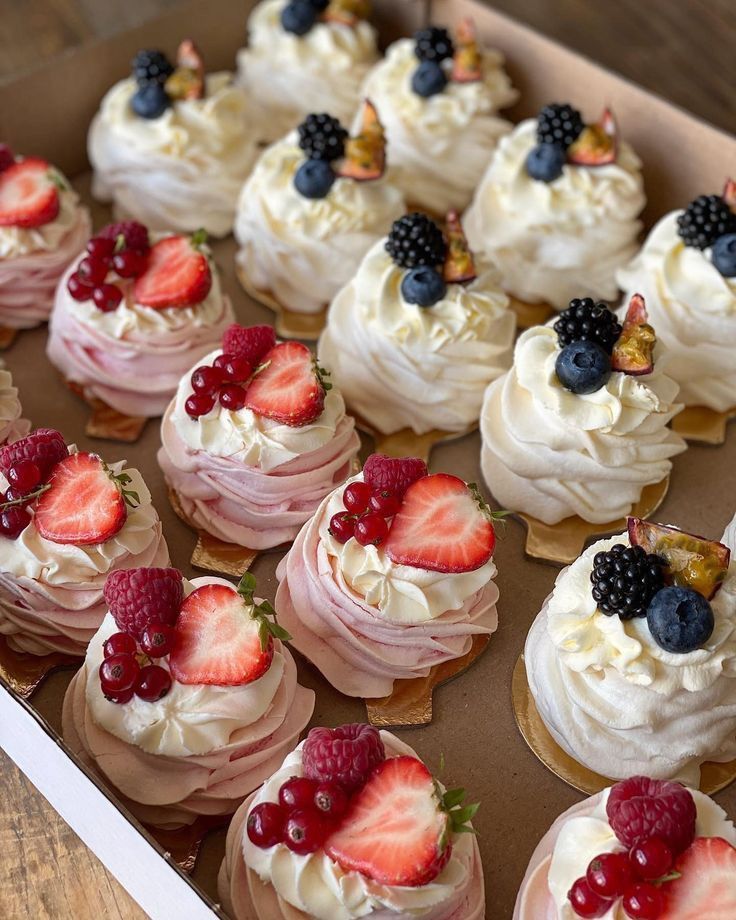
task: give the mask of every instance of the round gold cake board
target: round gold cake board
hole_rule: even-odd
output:
[[[718,412],[703,406],[687,406],[672,419],[672,426],[673,430],[687,440],[701,442],[714,445],[719,445],[725,443],[727,423],[736,416],[736,406],[724,412]]]
[[[510,308],[516,313],[517,319],[517,325],[520,330],[524,330],[536,326],[543,325],[557,312],[550,305],[543,303],[529,303],[509,295]]]
[[[97,398],[89,398],[85,393],[83,385],[66,379],[65,383],[70,390],[88,404],[92,411],[85,428],[86,435],[91,438],[109,440],[126,443],[134,443],[139,439],[148,421],[147,417],[126,416]]]
[[[304,313],[291,310],[281,305],[271,292],[258,289],[250,280],[240,265],[236,265],[236,273],[242,287],[251,298],[265,306],[276,314],[276,319],[274,325],[278,336],[282,338],[295,338],[316,341],[326,324],[327,306],[324,306],[318,313]]]
[[[587,541],[595,537],[601,537],[626,530],[627,520],[623,518],[607,523],[597,524],[588,522],[577,516],[568,517],[555,524],[549,525],[525,513],[517,513],[515,516],[522,520],[527,528],[525,551],[530,557],[555,563],[568,564],[574,561],[581,553]],[[659,508],[667,493],[669,485],[669,476],[660,482],[645,487],[638,502],[632,508],[630,515],[641,518],[648,518]]]
[[[10,327],[0,326],[0,350],[5,350],[11,347],[14,342],[17,335],[20,330]]]
[[[592,795],[614,784],[617,780],[605,777],[586,768],[564,751],[553,738],[539,714],[528,684],[524,657],[523,653],[517,660],[512,677],[512,702],[517,725],[526,743],[539,760],[558,777],[579,791]],[[701,767],[700,790],[710,796],[723,789],[736,779],[736,760],[725,763],[704,762]]]
[[[43,655],[38,655],[17,651],[11,648],[4,636],[0,636],[0,680],[10,688],[15,694],[23,699],[29,699],[35,690],[51,672],[64,667],[78,667],[84,655],[75,656],[56,652]]]
[[[477,429],[477,424],[471,426],[460,432],[450,432],[434,429],[423,434],[418,434],[408,427],[389,434],[384,434],[378,431],[358,415],[352,412],[356,425],[359,429],[372,437],[374,441],[375,452],[398,458],[405,457],[415,457],[423,460],[428,464],[430,453],[435,445],[464,437]]]

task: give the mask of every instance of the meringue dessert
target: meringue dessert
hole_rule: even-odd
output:
[[[133,218],[158,231],[193,232],[200,228],[219,238],[231,233],[238,194],[256,159],[257,145],[249,124],[248,100],[229,72],[205,74],[201,57],[191,41],[181,42],[175,69],[161,51],[140,50],[133,61],[133,76],[119,82],[107,92],[91,125],[88,137],[88,155],[94,170],[92,192],[96,199],[113,203],[116,218]]]
[[[638,775],[616,784],[568,809],[553,823],[533,853],[516,901],[513,920],[571,920],[594,917],[617,920],[641,917],[650,920],[687,920],[691,918],[726,918],[736,916],[736,829],[722,808],[707,795],[679,784]]]
[[[55,288],[66,267],[83,246],[91,230],[90,215],[66,179],[57,169],[41,158],[15,156],[7,144],[0,144],[0,327],[11,329],[34,328],[47,320],[52,307]]]
[[[729,181],[722,195],[701,195],[685,208],[664,216],[651,231],[638,255],[617,274],[618,285],[625,291],[641,291],[646,298],[652,320],[672,359],[671,376],[680,384],[680,397],[685,406],[703,406],[720,413],[736,408],[736,364],[733,357],[736,346],[736,183]]]
[[[82,656],[105,615],[103,588],[108,573],[140,565],[168,565],[169,555],[159,518],[141,474],[121,461],[108,465],[97,455],[68,447],[59,431],[42,427],[23,438],[0,448],[0,632],[13,650],[39,655],[57,652]]]
[[[613,522],[629,514],[646,486],[664,481],[671,471],[671,458],[685,449],[685,443],[667,424],[682,407],[677,401],[678,386],[667,373],[670,364],[659,360],[654,329],[649,325],[644,300],[637,294],[632,299],[623,327],[606,305],[587,298],[573,300],[554,323],[527,329],[516,341],[513,368],[487,388],[481,413],[481,467],[488,487],[501,507],[529,515],[551,526],[573,515],[595,524]]]
[[[365,424],[384,435],[408,428],[418,435],[437,429],[450,433],[464,433],[477,425],[486,386],[510,368],[516,320],[495,268],[484,260],[476,265],[468,249],[456,211],[448,213],[446,235],[429,217],[415,212],[395,222],[388,237],[377,242],[363,260],[354,279],[337,294],[330,307],[327,324],[319,343],[319,358],[330,367],[351,411]]]
[[[579,112],[569,105],[547,105],[536,120],[524,120],[499,143],[465,216],[466,230],[472,248],[491,257],[500,269],[505,291],[523,304],[542,304],[559,311],[581,292],[594,298],[613,300],[619,293],[614,274],[635,255],[641,223],[637,218],[646,203],[639,159],[627,142],[621,139],[612,113],[607,109],[598,124],[585,125]]]
[[[0,447],[7,443],[18,440],[28,434],[30,427],[30,422],[22,417],[22,410],[17,388],[13,384],[12,374],[6,368],[4,364],[0,359]]]
[[[50,324],[47,355],[66,380],[90,402],[97,399],[126,416],[145,418],[161,416],[175,393],[182,375],[220,343],[224,330],[235,320],[230,300],[224,292],[203,232],[192,235],[156,234],[149,238],[148,228],[133,220],[106,226],[87,242],[86,250],[72,262],[58,287]]]
[[[328,98],[332,113],[342,122],[349,124],[361,101],[360,83],[379,56],[376,30],[366,18],[371,6],[364,0],[263,0],[254,7],[248,21],[248,45],[237,53],[238,81],[247,93],[251,103],[251,114],[261,140],[271,142],[283,136],[313,111],[320,111]]]
[[[554,589],[530,629],[524,651],[528,683],[538,712],[557,744],[579,763],[603,776],[618,779],[644,770],[657,779],[677,778],[697,787],[703,761],[726,762],[736,758],[736,564],[731,564],[729,547],[664,526],[630,517],[627,533],[597,541],[558,576]]]
[[[498,111],[514,103],[519,97],[504,69],[504,58],[498,51],[480,48],[472,19],[460,23],[452,37],[445,28],[431,27],[420,30],[413,38],[402,38],[389,47],[384,58],[368,73],[361,94],[373,101],[385,126],[389,145],[392,176],[410,205],[441,215],[453,208],[463,210],[468,206],[498,141],[512,129],[512,123],[498,116]]]
[[[409,917],[424,920],[483,920],[485,914],[483,872],[477,840],[470,822],[479,805],[463,805],[464,789],[446,790],[409,746],[391,733],[358,723],[333,728],[315,728],[263,785],[234,815],[227,835],[226,852],[218,878],[218,896],[232,920],[402,920]]]
[[[183,378],[162,422],[158,462],[187,522],[221,540],[256,550],[268,549],[293,540],[302,524],[311,516],[324,497],[349,476],[360,445],[353,419],[345,414],[345,405],[338,388],[332,388],[306,346],[295,342],[277,343],[271,326],[240,327],[234,324],[225,333],[222,347],[206,356],[205,363]]]
[[[474,485],[445,473],[429,475],[424,461],[413,458],[393,459],[376,453],[367,459],[363,472],[325,498],[276,569],[279,582],[275,603],[281,624],[291,633],[293,646],[314,664],[337,690],[349,696],[368,698],[389,696],[396,681],[427,676],[434,666],[468,655],[476,637],[487,637],[496,630],[498,590],[495,583],[493,516]]]
[[[168,828],[192,824],[198,816],[227,816],[278,767],[286,753],[292,750],[314,711],[314,693],[298,684],[294,660],[281,640],[289,638],[276,624],[269,603],[254,599],[255,579],[246,573],[237,590],[225,580],[204,577],[187,582],[178,570],[169,568],[138,568],[112,573],[105,584],[105,600],[110,609],[88,647],[85,662],[70,683],[64,701],[62,724],[64,740],[78,757],[112,786],[129,810],[145,824]]]
[[[405,210],[402,192],[383,174],[385,169],[385,144],[382,127],[371,104],[365,103],[362,131],[351,139],[338,120],[327,114],[310,114],[298,129],[264,150],[240,196],[234,231],[239,247],[236,259],[240,278],[249,291],[260,292],[290,311],[308,314],[320,313],[355,273],[363,256]]]

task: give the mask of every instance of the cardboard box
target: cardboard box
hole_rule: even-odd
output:
[[[433,725],[401,734],[434,769],[444,754],[446,782],[467,787],[471,799],[483,802],[477,820],[487,888],[487,918],[509,919],[520,880],[533,847],[555,817],[582,797],[549,772],[528,749],[516,729],[510,699],[511,674],[531,622],[553,584],[558,569],[527,560],[523,555],[524,529],[512,520],[500,537],[496,555],[501,593],[500,627],[477,666],[436,694]],[[452,22],[473,13],[484,39],[507,54],[509,70],[523,97],[511,116],[516,119],[534,114],[542,104],[553,99],[570,100],[592,118],[607,103],[613,105],[624,134],[644,160],[648,199],[647,223],[701,193],[718,191],[736,160],[736,140],[473,0],[434,0],[433,21]],[[215,879],[223,851],[224,832],[215,832],[206,841],[192,879],[187,878],[93,776],[76,763],[59,736],[61,702],[71,671],[54,673],[27,704],[17,699],[7,685],[0,685],[0,744],[154,920],[177,916],[191,920],[219,916]],[[248,4],[226,0],[194,0],[136,30],[78,49],[41,69],[0,86],[0,136],[19,151],[44,155],[64,169],[88,198],[89,179],[85,151],[86,129],[103,93],[128,71],[129,61],[139,47],[160,46],[172,52],[181,38],[191,34],[202,47],[209,69],[232,68],[234,52],[244,39]],[[142,439],[131,447],[87,441],[83,432],[88,410],[63,387],[44,355],[46,329],[23,334],[5,357],[21,391],[25,413],[35,424],[60,427],[69,440],[101,451],[110,460],[125,457],[144,474],[164,523],[174,564],[191,576],[188,562],[195,538],[171,511],[155,458],[159,436],[156,422],[149,423]],[[732,427],[725,447],[694,446],[675,460],[670,493],[657,518],[717,538],[736,508],[733,471],[736,460],[736,425]],[[299,658],[300,681],[318,691],[314,724],[336,724],[364,719],[363,705],[338,695],[310,665]],[[432,469],[451,471],[468,480],[480,480],[478,434],[438,447],[432,457]],[[384,40],[412,32],[428,13],[425,0],[382,0],[376,4]],[[215,244],[216,259],[241,322],[270,322],[268,310],[249,301],[235,280],[233,266],[234,241]],[[262,594],[274,597],[276,553],[259,558],[254,568]],[[736,785],[715,797],[736,817]],[[96,226],[107,220],[107,209],[94,205]]]

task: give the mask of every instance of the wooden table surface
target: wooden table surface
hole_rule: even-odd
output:
[[[589,57],[729,131],[736,132],[736,106],[733,98],[735,70],[732,56],[736,42],[736,4],[731,0],[577,0],[493,0],[493,5]],[[5,755],[0,751],[0,917],[5,920],[142,920],[144,914]],[[24,0],[3,0],[0,18],[0,80],[49,59],[95,37],[112,35],[177,4],[175,0]]]

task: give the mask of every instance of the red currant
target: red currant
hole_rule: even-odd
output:
[[[115,247],[115,240],[101,237],[93,237],[86,243],[86,251],[93,260],[104,263],[112,258]]]
[[[674,860],[672,851],[662,838],[656,836],[645,840],[633,847],[628,855],[634,874],[643,880],[652,880],[660,878],[668,873],[672,867]]]
[[[135,639],[129,634],[121,632],[113,633],[103,644],[103,654],[105,659],[112,657],[114,655],[122,654],[127,655],[134,655],[137,650],[137,644]]]
[[[172,686],[172,680],[168,671],[157,665],[148,665],[140,669],[134,688],[135,695],[147,702],[155,702],[166,696]]]
[[[640,882],[635,884],[625,892],[623,899],[623,908],[627,915],[635,920],[657,920],[664,914],[665,906],[665,898],[661,889],[648,882]]]
[[[568,893],[568,899],[574,911],[579,917],[588,918],[599,918],[610,909],[611,902],[592,891],[585,877],[576,880]]]
[[[124,704],[130,701],[133,697],[134,693],[133,688],[128,690],[119,692],[120,693],[105,692],[105,697],[111,702],[118,704]]]
[[[8,508],[0,512],[0,534],[12,539],[16,539],[25,529],[30,524],[31,516],[25,507],[16,505]]]
[[[104,282],[108,272],[108,264],[104,261],[98,260],[89,255],[82,259],[77,267],[78,274],[89,284],[93,286],[101,285]]]
[[[263,802],[253,807],[248,815],[246,825],[249,840],[255,845],[261,848],[268,848],[283,841],[284,829],[286,814],[279,804],[271,802]]]
[[[341,785],[335,782],[326,781],[318,784],[314,793],[313,802],[316,809],[331,820],[336,820],[342,816],[347,809],[349,799],[347,794]]]
[[[122,278],[133,278],[137,277],[143,273],[146,267],[148,258],[147,254],[129,248],[115,254],[112,259],[112,266],[115,272]]]
[[[78,272],[74,272],[69,277],[67,283],[67,289],[71,297],[78,302],[83,302],[91,299],[93,294],[93,288]]]
[[[587,869],[586,878],[589,886],[593,892],[604,898],[613,899],[621,896],[633,881],[633,876],[627,853],[619,852],[615,853],[605,853],[595,857],[590,863]]]
[[[193,390],[197,393],[215,394],[217,392],[224,381],[224,375],[220,368],[209,366],[200,366],[194,370],[191,376],[191,383]]]
[[[233,383],[244,383],[249,379],[253,371],[251,364],[244,357],[237,355],[222,355],[221,357],[227,357],[227,360],[218,365],[222,369],[225,379]]]
[[[122,299],[122,291],[116,285],[109,283],[104,283],[94,288],[92,297],[95,304],[102,312],[111,312],[117,309]]]
[[[13,502],[21,500],[25,498],[25,494],[16,488],[11,487],[6,490],[0,502]]]
[[[355,523],[355,518],[347,512],[341,512],[336,514],[331,518],[328,529],[330,534],[340,543],[344,544],[354,535]]]
[[[383,491],[372,494],[369,500],[369,509],[373,512],[385,518],[394,516],[399,510],[401,506],[401,500],[399,496],[392,492],[388,491]]]
[[[368,507],[368,503],[372,493],[371,487],[366,483],[360,481],[356,481],[348,485],[343,492],[343,504],[346,509],[353,514],[362,514]]]
[[[226,384],[219,390],[219,403],[226,409],[230,411],[238,411],[244,407],[246,400],[246,393],[244,388],[236,384]]]
[[[287,818],[284,830],[284,841],[289,849],[298,854],[304,855],[314,852],[320,848],[326,838],[331,826],[320,813],[313,809],[305,809],[292,811]]]
[[[210,412],[214,406],[216,397],[215,394],[200,393],[190,396],[185,403],[185,409],[188,415],[195,419]]]
[[[134,687],[140,671],[140,666],[133,655],[125,654],[117,654],[103,661],[99,669],[99,674],[103,692],[108,693],[116,693],[129,690]]]
[[[18,490],[24,495],[34,490],[41,482],[41,472],[37,464],[30,460],[19,460],[11,466],[7,472],[7,478],[11,486]]]
[[[384,518],[374,513],[369,513],[358,519],[355,525],[354,535],[357,542],[364,546],[367,545],[379,545],[385,540],[388,534],[388,526]]]
[[[142,650],[151,658],[159,658],[168,655],[172,651],[176,633],[173,627],[162,622],[150,622],[144,629],[141,634],[140,642]]]
[[[292,777],[283,783],[279,790],[279,804],[289,811],[300,809],[307,809],[313,806],[315,793],[317,785],[314,780],[304,777]]]

